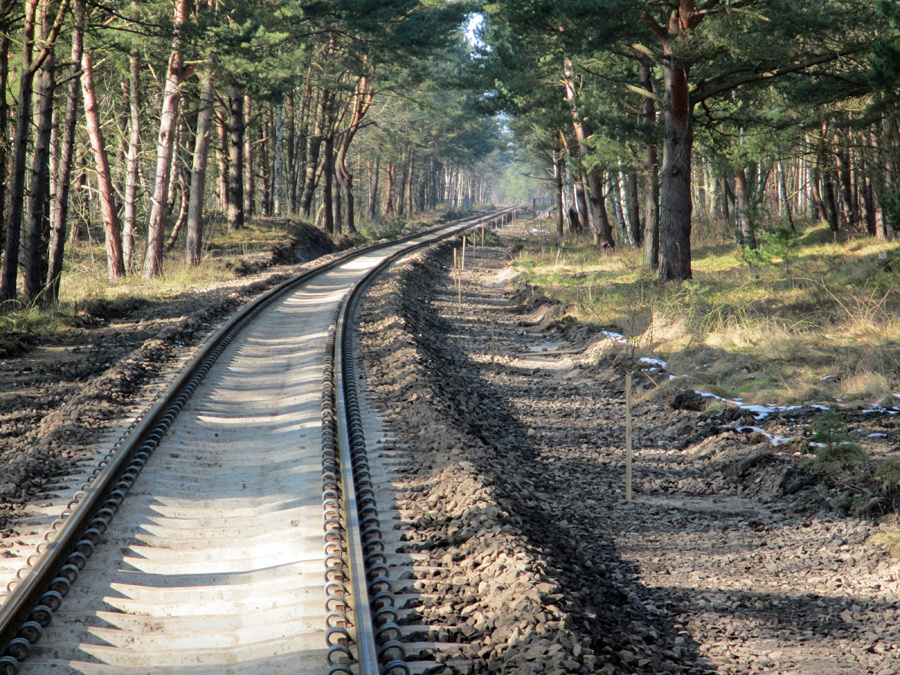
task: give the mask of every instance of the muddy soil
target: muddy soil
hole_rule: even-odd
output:
[[[900,631],[897,627],[900,563],[866,542],[871,533],[890,526],[885,519],[851,517],[845,513],[847,486],[817,476],[801,442],[773,444],[771,438],[802,437],[821,410],[794,410],[759,420],[752,412],[729,408],[714,415],[640,398],[667,373],[642,366],[595,327],[541,324],[541,303],[513,284],[505,251],[494,247],[470,252],[461,305],[448,268],[452,259],[446,247],[440,255],[400,266],[386,283],[403,294],[375,291],[361,330],[373,403],[388,417],[398,446],[411,448],[402,507],[411,552],[428,555],[425,567],[442,571],[424,585],[436,596],[419,607],[416,619],[444,628],[444,638],[465,644],[464,660],[446,664],[443,673],[552,673],[887,674],[900,672]],[[874,456],[894,453],[898,438],[892,415],[847,412],[847,426]],[[634,500],[625,501],[625,412],[624,371],[636,369]]]

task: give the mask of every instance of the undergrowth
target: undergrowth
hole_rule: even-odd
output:
[[[810,443],[816,449],[813,464],[814,468],[830,476],[835,477],[854,473],[864,466],[868,459],[868,455],[857,443],[853,441],[845,423],[841,417],[832,411],[824,415],[813,425]]]
[[[87,231],[79,242],[68,245],[60,288],[60,300],[56,305],[38,304],[26,307],[19,301],[8,302],[0,312],[0,357],[18,354],[36,339],[79,329],[92,323],[98,310],[119,303],[172,297],[194,288],[200,288],[234,278],[236,274],[234,262],[244,257],[267,253],[275,248],[289,246],[296,234],[297,224],[290,221],[251,219],[241,230],[227,231],[223,222],[214,219],[207,224],[207,235],[201,262],[196,266],[186,265],[182,241],[165,257],[162,275],[154,279],[144,279],[140,272],[144,242],[137,241],[135,247],[134,271],[121,279],[109,280],[107,276],[105,248],[100,231]]]
[[[525,242],[516,262],[523,279],[560,304],[567,315],[623,333],[634,343],[664,359],[678,379],[655,389],[653,395],[665,396],[674,388],[694,388],[760,405],[839,401],[866,406],[893,401],[892,394],[900,388],[900,245],[863,237],[837,241],[824,225],[814,225],[798,233],[780,227],[761,235],[760,248],[749,254],[717,235],[705,237],[694,249],[692,282],[662,285],[643,266],[639,250],[599,251],[588,242],[568,240],[558,247],[537,236]]]

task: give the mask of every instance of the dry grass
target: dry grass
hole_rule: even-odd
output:
[[[529,282],[563,303],[566,313],[626,334],[642,350],[668,360],[670,372],[683,377],[661,388],[660,395],[668,388],[689,386],[755,403],[792,403],[839,400],[866,405],[889,400],[892,393],[900,391],[900,258],[899,245],[860,238],[838,243],[824,226],[808,228],[801,236],[770,241],[756,257],[749,261],[736,246],[723,243],[723,232],[713,229],[694,250],[694,281],[661,286],[641,266],[640,252],[628,250],[603,255],[584,242],[566,242],[560,249],[541,241],[528,241],[516,264]]]
[[[868,542],[873,545],[877,546],[881,546],[885,548],[892,557],[900,557],[900,531],[895,530],[877,533],[869,538]]]
[[[78,328],[83,308],[91,303],[113,302],[125,298],[159,299],[174,296],[192,288],[200,288],[235,277],[233,262],[239,258],[264,253],[277,246],[288,245],[292,239],[291,226],[284,221],[253,219],[243,230],[227,232],[222,223],[213,222],[209,224],[204,254],[200,265],[191,268],[185,263],[182,243],[166,255],[161,276],[150,281],[139,275],[143,257],[144,243],[138,240],[135,247],[135,262],[136,272],[118,280],[107,279],[105,250],[101,232],[93,232],[80,243],[67,247],[65,265],[61,282],[61,296],[58,305],[51,307],[40,305],[29,307],[11,304],[0,315],[0,353],[13,353],[18,343],[37,335],[48,335]]]

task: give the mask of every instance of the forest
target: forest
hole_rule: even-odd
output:
[[[752,251],[767,232],[782,229],[797,232],[796,219],[827,222],[831,231],[888,238],[900,215],[896,183],[899,135],[896,88],[900,65],[897,37],[900,11],[897,2],[782,0],[616,0],[557,3],[537,1],[488,3],[481,65],[493,85],[484,98],[487,106],[508,115],[518,143],[530,150],[555,178],[557,229],[561,233],[567,219],[573,229],[592,233],[596,245],[609,248],[622,244],[644,248],[644,263],[662,281],[691,279],[691,225],[713,220],[731,225],[737,244]]]
[[[250,3],[227,0],[0,0],[0,200],[2,256],[0,299],[4,312],[60,300],[69,251],[102,239],[107,279],[160,277],[173,257],[197,266],[205,255],[210,226],[237,233],[250,217],[303,218],[335,237],[435,209],[517,200],[543,204],[554,216],[557,234],[590,237],[600,249],[641,248],[644,266],[662,282],[692,279],[692,227],[712,221],[729,226],[738,245],[750,252],[773,233],[797,231],[798,222],[825,221],[832,232],[889,239],[900,219],[900,131],[896,90],[900,74],[900,5],[888,0],[620,0],[457,2],[441,0],[268,0]]]
[[[132,275],[152,279],[165,273],[164,262],[175,255],[196,266],[207,251],[205,229],[219,224],[228,232],[237,232],[254,216],[309,219],[330,235],[356,234],[359,219],[389,221],[432,209],[439,203],[463,206],[493,199],[487,171],[479,169],[498,148],[495,120],[471,113],[472,90],[464,87],[470,52],[463,35],[468,5],[410,0],[272,0],[251,3],[226,0],[157,2],[66,0],[0,0],[0,170],[3,255],[0,298],[6,311],[59,301],[69,250],[103,240],[106,275],[111,282]]]

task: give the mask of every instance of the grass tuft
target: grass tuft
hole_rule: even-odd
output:
[[[881,532],[871,536],[868,541],[872,545],[884,547],[892,557],[900,557],[900,531],[888,531],[886,532]]]
[[[873,473],[873,479],[878,483],[882,490],[888,491],[900,489],[900,460],[892,458],[880,462],[876,467]]]

